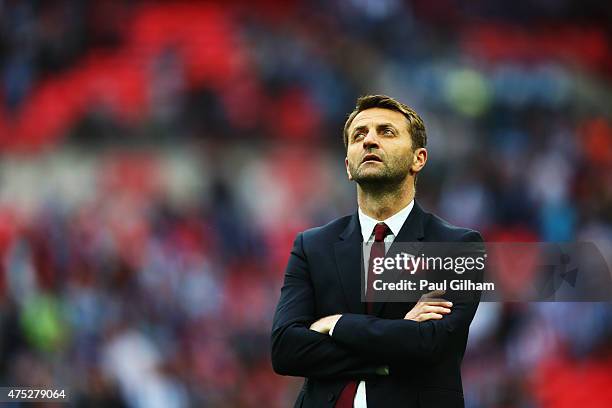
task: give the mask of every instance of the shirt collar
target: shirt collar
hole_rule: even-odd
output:
[[[408,205],[398,212],[385,220],[380,221],[370,217],[363,212],[360,207],[358,210],[358,215],[360,223],[363,242],[368,242],[373,233],[374,228],[377,223],[382,222],[386,223],[394,236],[397,236],[401,228],[408,217],[414,205],[414,199]]]

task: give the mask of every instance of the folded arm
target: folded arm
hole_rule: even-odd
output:
[[[366,353],[382,362],[434,363],[440,359],[454,336],[466,336],[468,328],[476,310],[477,303],[468,303],[456,302],[451,313],[438,320],[430,320],[419,322],[406,319],[385,319],[367,315],[349,314],[344,314],[334,327],[333,338],[336,342],[358,353]]]
[[[273,368],[279,374],[314,378],[341,379],[345,378],[349,379],[364,378],[375,375],[382,364],[368,358],[337,343],[329,336],[309,329],[310,325],[316,320],[314,313],[315,307],[313,290],[307,261],[304,253],[301,234],[299,234],[294,243],[286,271],[280,298],[274,318],[272,333],[272,348],[271,353]]]
[[[449,348],[452,342],[460,338],[466,339],[469,327],[478,306],[479,295],[472,301],[452,301],[452,312],[422,321],[416,321],[407,319],[384,319],[369,315],[351,314],[344,314],[334,325],[332,338],[339,344],[361,354],[367,354],[378,360],[387,363],[405,362],[410,363],[434,363],[440,359]],[[481,235],[473,231],[463,236],[461,242],[482,242]],[[478,278],[482,280],[482,273]],[[444,296],[450,300],[454,299]]]

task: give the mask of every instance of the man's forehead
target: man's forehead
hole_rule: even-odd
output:
[[[370,126],[371,124],[375,125],[383,123],[390,123],[395,125],[398,127],[409,124],[407,118],[401,113],[393,110],[382,108],[371,108],[363,111],[356,115],[350,126],[351,129],[361,126]]]

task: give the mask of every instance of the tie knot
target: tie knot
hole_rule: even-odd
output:
[[[375,242],[380,242],[384,241],[384,238],[391,233],[391,231],[389,227],[388,227],[386,223],[379,223],[375,225],[374,232],[375,238]]]

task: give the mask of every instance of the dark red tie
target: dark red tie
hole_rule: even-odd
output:
[[[358,385],[358,382],[351,380],[346,384],[341,393],[336,403],[335,408],[353,408],[354,399],[355,397]]]
[[[368,314],[372,314],[374,303],[369,300],[373,298],[372,293],[373,291],[372,286],[375,275],[372,271],[373,259],[376,258],[384,257],[385,253],[385,249],[384,238],[392,232],[385,223],[377,223],[374,229],[374,241],[371,246],[367,278],[366,303],[366,309]],[[349,381],[343,389],[334,408],[353,408],[354,400],[357,391],[358,381]]]
[[[372,271],[374,259],[377,258],[381,258],[385,256],[385,245],[384,240],[387,235],[391,234],[390,228],[384,223],[377,223],[374,229],[374,241],[371,246],[367,278],[366,303],[366,309],[368,314],[373,314],[373,309],[374,303],[371,301],[374,299],[373,292],[373,283],[376,276]]]

